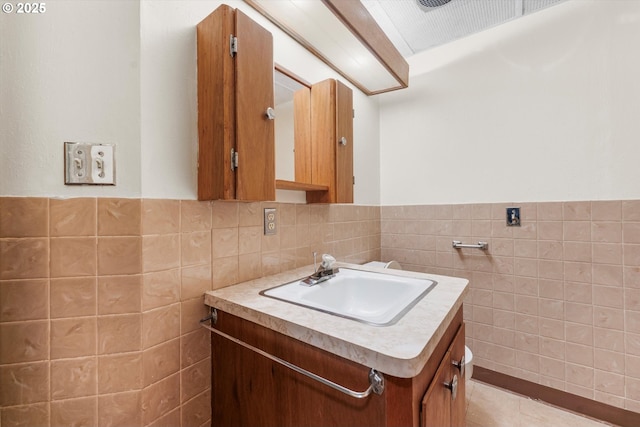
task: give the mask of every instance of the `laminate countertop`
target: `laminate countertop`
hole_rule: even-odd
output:
[[[459,278],[343,263],[336,263],[338,267],[434,280],[438,284],[395,324],[388,326],[375,326],[344,318],[260,295],[261,291],[306,277],[313,273],[313,266],[304,267],[234,285],[205,293],[205,304],[211,307],[253,322],[347,359],[396,377],[412,378],[422,370],[458,310],[462,305],[464,296],[468,289],[468,280]]]

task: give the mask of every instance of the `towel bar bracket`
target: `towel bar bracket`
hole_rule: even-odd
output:
[[[370,370],[368,376],[370,386],[365,391],[361,392],[354,391],[289,362],[253,346],[239,339],[229,335],[207,324],[210,320],[213,326],[217,321],[217,312],[215,308],[211,308],[211,314],[200,320],[200,325],[205,328],[218,335],[255,352],[271,360],[319,382],[325,385],[357,399],[367,398],[372,392],[380,396],[384,392],[385,387],[383,374],[372,368]]]

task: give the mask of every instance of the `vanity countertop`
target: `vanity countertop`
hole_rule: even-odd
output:
[[[336,263],[340,267],[435,280],[439,284],[395,324],[390,326],[374,326],[259,295],[260,291],[309,276],[313,271],[313,266],[304,267],[278,274],[253,280],[205,293],[205,304],[209,306],[253,322],[347,359],[396,377],[409,378],[416,376],[423,368],[456,313],[461,306],[468,287],[468,279],[396,270],[391,270],[352,264]]]

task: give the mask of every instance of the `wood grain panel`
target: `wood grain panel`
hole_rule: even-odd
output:
[[[320,202],[325,203],[334,203],[336,199],[335,172],[336,165],[335,161],[336,137],[336,80],[328,79],[312,85],[311,90],[311,129],[312,135],[311,139],[312,145],[312,184],[326,185],[330,188],[326,194],[307,193],[307,202],[314,203]]]
[[[450,425],[451,413],[451,394],[449,390],[445,388],[444,383],[450,381],[450,375],[451,371],[449,363],[450,352],[447,352],[435,375],[434,379],[425,394],[422,404],[422,414],[421,427],[441,427]]]
[[[311,99],[311,92],[310,88],[303,88],[298,90],[294,94],[294,147],[295,179],[296,182],[312,184],[312,177],[311,128],[311,111],[310,107]]]
[[[274,121],[266,118],[267,108],[274,107],[273,84],[274,80],[273,41],[271,33],[257,24],[238,9],[236,15],[236,34],[238,38],[238,52],[236,56],[236,148],[239,154],[239,166],[237,170],[236,200],[275,200],[275,152]]]
[[[336,175],[335,179],[336,187],[335,202],[340,203],[353,203],[353,152],[354,148],[353,133],[353,95],[351,89],[339,81],[336,81],[336,143],[335,151],[336,155]],[[342,137],[346,138],[347,144],[342,146],[339,142]]]
[[[451,378],[454,374],[458,376],[458,387],[456,399],[453,400],[451,406],[451,427],[465,427],[466,423],[465,415],[466,407],[466,380],[465,375],[462,374],[460,369],[453,365],[454,362],[459,363],[463,358],[465,354],[465,325],[462,324],[455,337],[451,346],[450,357],[449,363],[450,363],[452,373]]]
[[[427,387],[433,378],[439,365],[449,365],[449,359],[444,357],[451,342],[462,323],[462,308],[456,314],[421,373],[414,378],[401,378],[385,375],[385,392],[381,395],[373,395],[361,400],[352,398],[301,375],[216,334],[212,334],[212,425],[217,426],[308,426],[348,425],[353,426],[419,426],[421,404]],[[346,387],[356,390],[365,390],[368,386],[368,374],[369,368],[224,312],[219,311],[216,328],[243,341]],[[458,336],[464,338],[464,332]]]
[[[198,149],[198,200],[231,199],[235,197],[235,177],[230,172],[230,151],[235,143],[235,105],[234,82],[234,64],[229,52],[229,37],[234,31],[234,11],[230,6],[222,5],[196,26],[197,36],[198,125],[199,132]]]

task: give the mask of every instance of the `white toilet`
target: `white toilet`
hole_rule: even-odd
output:
[[[465,345],[465,380],[470,380],[472,376],[473,370],[473,355],[469,347]],[[381,268],[386,268],[393,269],[402,270],[402,267],[397,261],[393,260],[385,263],[381,261],[374,261],[368,262],[363,265],[367,266]]]

